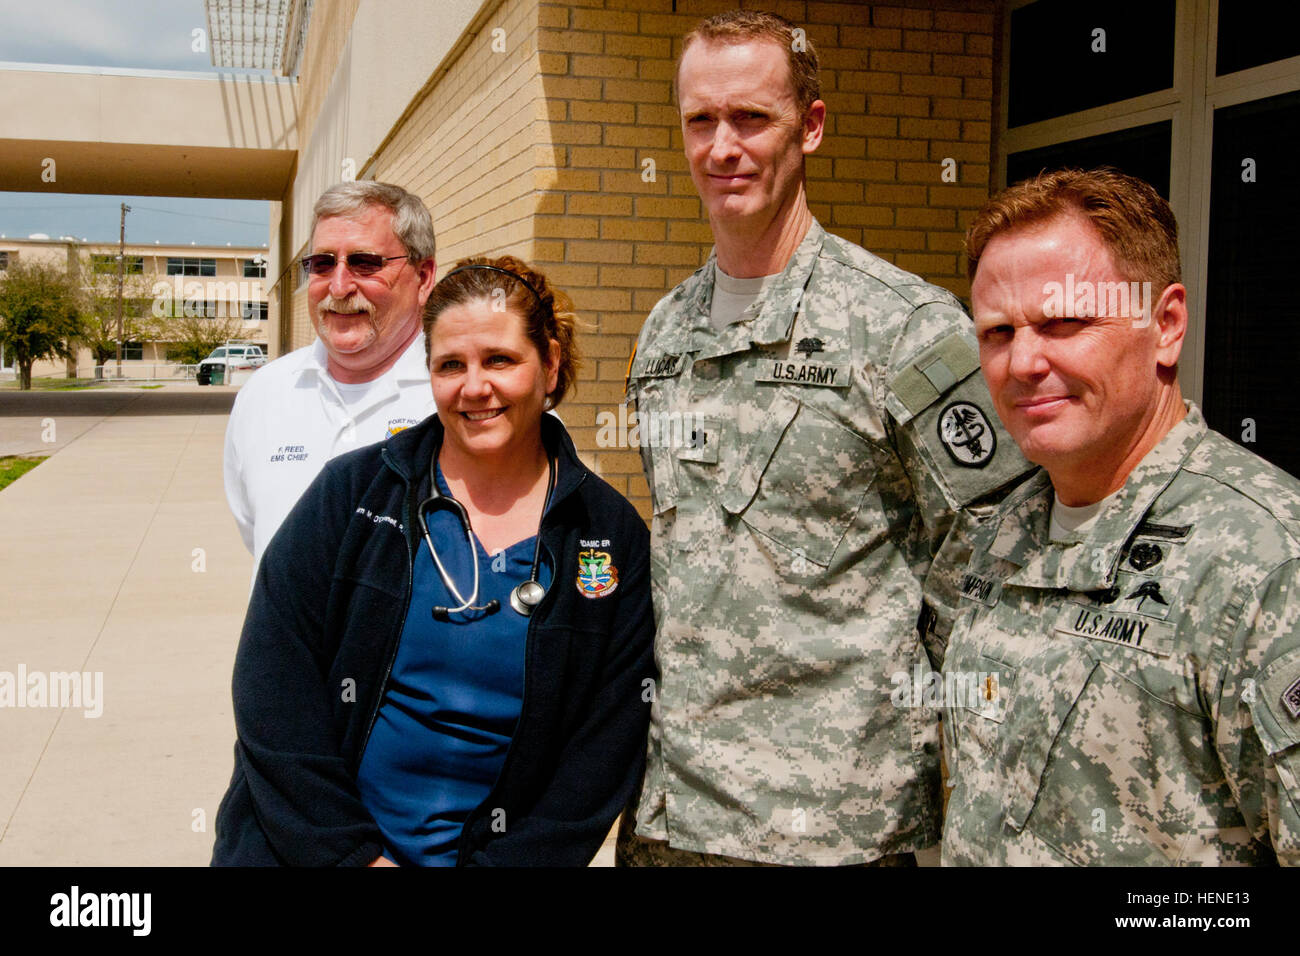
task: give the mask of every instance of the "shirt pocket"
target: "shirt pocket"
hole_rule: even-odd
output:
[[[1016,677],[1016,693],[1007,705],[999,736],[998,760],[1007,776],[1006,822],[1017,831],[1024,828],[1038,801],[1044,778],[1053,750],[1062,739],[1062,730],[1099,663],[1096,659],[1076,648],[1054,656],[1046,667],[1018,667]]]
[[[674,440],[680,437],[681,427],[674,433],[669,429],[651,427],[650,415],[664,416],[671,389],[664,384],[664,378],[640,377],[630,379],[629,397],[636,405],[635,434],[645,476],[651,494],[653,514],[661,515],[676,507],[678,494],[673,462],[675,453]],[[634,431],[629,428],[629,439]]]
[[[877,473],[875,446],[814,406],[801,401],[795,393],[783,388],[776,396],[761,427],[746,442],[749,447],[739,450],[738,465],[722,495],[722,506],[754,530],[821,567],[828,567]]]
[[[1179,861],[1189,837],[1205,813],[1204,790],[1221,772],[1208,744],[1204,716],[1188,709],[1192,685],[1181,658],[1160,659],[1141,650],[1058,634],[1052,638],[1064,642],[1050,654],[1021,663],[1012,700],[1002,730],[998,761],[1008,776],[1005,823],[1016,831],[1026,830],[1076,865],[1167,865]]]

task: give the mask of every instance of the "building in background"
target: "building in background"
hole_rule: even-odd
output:
[[[177,361],[176,344],[191,323],[227,333],[226,337],[266,345],[270,311],[267,296],[267,250],[258,247],[126,245],[123,281],[123,316],[128,337],[123,349],[122,375],[131,378],[172,374],[158,367]],[[0,274],[14,262],[28,260],[51,262],[77,272],[91,298],[88,320],[101,334],[101,341],[116,339],[118,248],[112,244],[83,242],[69,237],[12,239],[0,236]],[[34,363],[33,376],[95,377],[94,368],[104,363],[85,342],[80,343],[74,360],[47,360]],[[0,377],[13,378],[14,362],[0,347]]]

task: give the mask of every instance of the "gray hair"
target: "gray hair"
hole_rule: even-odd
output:
[[[314,206],[310,235],[314,235],[317,224],[323,218],[355,215],[367,206],[378,206],[388,209],[393,215],[394,233],[414,260],[432,259],[435,255],[435,237],[430,213],[420,198],[397,185],[367,180],[358,180],[338,183],[330,187],[319,197]]]

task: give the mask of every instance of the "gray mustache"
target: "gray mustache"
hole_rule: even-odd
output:
[[[336,298],[328,295],[322,298],[317,306],[319,310],[345,313],[364,312],[371,316],[374,316],[375,308],[361,293],[355,293],[343,298]]]

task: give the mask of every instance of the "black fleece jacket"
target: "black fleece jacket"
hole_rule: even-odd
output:
[[[415,510],[429,493],[429,462],[443,429],[436,415],[386,440],[332,460],[303,495],[269,545],[259,568],[235,662],[233,690],[237,739],[232,781],[218,811],[213,865],[365,866],[382,853],[382,834],[360,798],[355,779],[407,615],[415,550],[424,546]],[[628,501],[581,463],[563,425],[543,415],[543,439],[557,460],[557,486],[541,528],[543,548],[555,571],[550,589],[528,624],[522,710],[497,784],[466,820],[458,848],[458,865],[582,865],[589,862],[638,782],[644,761],[654,665],[648,529]],[[578,590],[579,552],[592,549],[609,553],[618,578],[614,591],[590,599]]]

